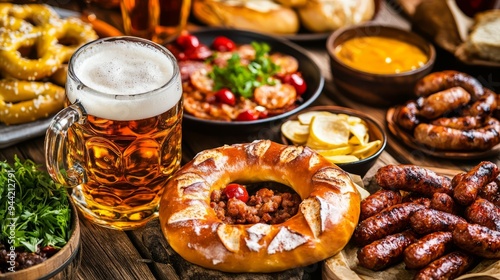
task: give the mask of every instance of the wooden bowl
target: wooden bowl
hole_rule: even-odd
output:
[[[81,238],[78,214],[77,210],[71,199],[69,199],[71,208],[71,234],[70,238],[65,246],[55,254],[43,262],[28,268],[8,273],[2,274],[0,278],[5,280],[28,279],[49,279],[53,280],[64,279],[71,279],[76,278],[77,271],[80,267],[81,255]]]
[[[336,114],[345,114],[358,117],[365,121],[368,128],[369,137],[370,141],[381,140],[382,143],[376,152],[366,158],[354,162],[344,163],[337,163],[336,165],[345,171],[364,177],[369,170],[375,163],[385,148],[387,141],[387,136],[382,125],[370,116],[360,111],[349,108],[337,106],[314,106],[300,112],[288,118],[287,120],[296,120],[299,114],[311,111],[324,111]],[[291,145],[294,144],[282,134],[281,135],[281,139],[282,143]]]
[[[340,91],[357,100],[374,106],[383,107],[402,103],[407,100],[414,98],[413,90],[415,83],[429,73],[430,73],[434,64],[436,53],[433,45],[418,35],[408,31],[393,27],[374,24],[363,24],[340,29],[332,33],[327,39],[326,46],[330,59],[330,65],[334,83],[340,90]],[[393,74],[377,74],[365,72],[354,68],[347,65],[338,58],[335,54],[335,48],[350,39],[364,36],[380,36],[399,40],[410,44],[416,46],[423,51],[428,58],[427,62],[417,69]]]

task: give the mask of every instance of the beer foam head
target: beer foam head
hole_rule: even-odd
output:
[[[100,40],[82,47],[71,59],[70,73],[67,84],[67,97],[73,103],[78,99],[88,114],[114,120],[133,120],[146,118],[161,114],[174,106],[182,96],[182,87],[175,59],[166,49],[155,46],[148,42],[135,38],[131,41],[115,38],[108,40]],[[74,74],[75,78],[70,76]]]

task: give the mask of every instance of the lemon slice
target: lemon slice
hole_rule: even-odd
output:
[[[375,140],[370,142],[369,142],[365,145],[356,146],[352,152],[352,155],[354,155],[362,159],[367,157],[373,154],[377,151],[381,144],[381,140]]]
[[[333,156],[326,156],[325,158],[328,160],[333,163],[345,163],[354,162],[359,160],[359,158],[353,155],[337,155]]]
[[[309,126],[307,125],[303,125],[298,121],[293,120],[289,120],[282,124],[281,129],[281,131],[284,136],[295,144],[302,144],[306,143],[307,140],[309,135]]]
[[[335,114],[325,111],[308,111],[310,112],[306,112],[299,115],[297,117],[300,123],[304,125],[309,125],[313,117],[319,115],[333,115]]]
[[[310,133],[309,138],[311,138],[316,142],[327,147],[334,148],[347,145],[349,140],[349,133],[350,135],[349,125],[346,119],[340,118],[334,115],[329,116],[325,115],[316,115],[311,119],[310,128]]]

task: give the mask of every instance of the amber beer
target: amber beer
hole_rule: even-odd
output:
[[[47,167],[51,175],[63,183],[76,185],[72,190],[71,195],[77,206],[87,218],[96,223],[108,227],[122,229],[132,229],[143,225],[156,216],[161,193],[167,181],[179,167],[181,162],[181,151],[182,89],[179,71],[174,57],[165,48],[147,40],[133,37],[114,37],[87,44],[77,51],[70,61],[66,90],[69,106],[56,116],[47,134],[46,141]],[[61,128],[68,133],[65,139],[57,140]],[[63,154],[55,155],[51,150],[61,150]],[[61,149],[56,143],[64,143]],[[64,128],[66,121],[71,124]],[[67,168],[58,170],[60,165]]]
[[[142,1],[130,0],[121,0],[121,9],[125,34],[150,39],[158,43],[163,44],[175,38],[182,30],[186,28],[188,18],[191,6],[191,0],[146,0]]]

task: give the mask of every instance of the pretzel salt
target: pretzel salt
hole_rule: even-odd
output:
[[[9,80],[5,79],[0,81],[0,122],[7,124],[15,124],[24,123],[47,117],[63,108],[65,97],[65,91],[62,87],[49,83],[27,81]]]
[[[201,152],[189,163],[184,166],[169,180],[161,200],[159,213],[162,230],[171,247],[185,259],[193,263],[207,268],[230,272],[273,272],[312,264],[332,256],[341,250],[348,242],[358,221],[360,208],[360,196],[348,174],[307,147],[281,145],[267,139],[250,143],[225,146]],[[222,189],[231,182],[249,183],[256,182],[275,182],[287,185],[296,191],[302,200],[297,214],[281,224],[226,224],[219,219],[210,204],[212,191]]]

